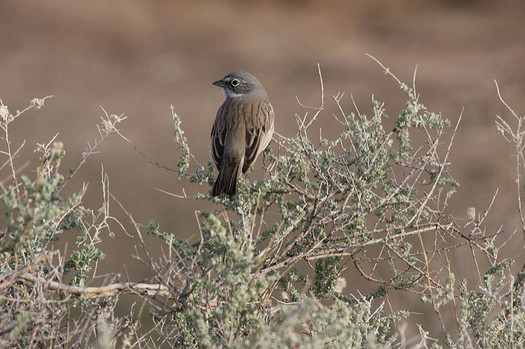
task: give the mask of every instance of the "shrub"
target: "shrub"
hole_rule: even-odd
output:
[[[193,202],[211,201],[224,209],[198,212],[199,231],[196,239],[182,239],[161,229],[161,222],[150,221],[145,227],[132,220],[141,252],[136,256],[152,269],[152,283],[111,283],[89,287],[93,266],[105,256],[98,247],[103,232],[110,232],[108,177],[103,171],[104,203],[100,210],[85,208],[81,201],[85,186],[67,198],[60,193],[69,178],[60,173],[60,163],[66,152],[56,139],[37,146],[42,158],[33,178],[18,175],[13,159],[16,153],[9,138],[9,127],[23,112],[12,115],[6,106],[0,105],[1,125],[5,135],[3,174],[11,184],[2,188],[4,222],[1,232],[0,287],[0,343],[6,347],[63,347],[96,345],[100,347],[332,347],[336,348],[369,347],[434,346],[499,348],[524,345],[523,274],[510,274],[511,261],[498,258],[497,234],[487,234],[481,227],[486,216],[471,208],[463,226],[446,208],[459,183],[452,177],[448,159],[459,122],[451,130],[449,121],[430,111],[420,101],[415,86],[409,87],[382,66],[386,74],[392,77],[406,97],[406,102],[393,117],[387,115],[385,104],[373,98],[370,115],[344,112],[340,104],[343,94],[333,96],[341,114],[333,116],[340,126],[339,136],[329,140],[317,133],[316,122],[326,114],[321,72],[321,105],[296,118],[299,130],[294,138],[277,137],[265,156],[266,177],[254,182],[242,176],[235,197],[210,197],[209,186],[215,177],[212,163],[200,164],[189,148],[178,116],[172,108],[175,141],[182,151],[177,172],[180,179],[201,186],[202,192],[189,199]],[[393,311],[385,308],[388,294],[396,289],[420,296],[422,302],[430,304],[442,329],[441,339],[434,341],[422,327],[416,342],[407,342],[400,321],[410,316],[411,310]],[[487,260],[490,266],[476,286],[463,280],[456,284],[454,269],[462,267],[449,264],[449,251],[466,248],[476,260]],[[136,312],[120,317],[115,314],[115,306],[127,292],[147,302],[154,327],[146,330]],[[116,134],[127,140],[116,127],[126,118],[105,113],[100,128],[100,137],[86,152],[75,174],[104,138]],[[354,268],[375,290],[367,294],[351,295],[343,291],[346,269]],[[61,238],[65,230],[78,232],[76,248],[67,257],[52,249],[50,242]],[[498,126],[505,138],[515,144],[517,155],[521,156],[521,135],[500,118]],[[144,234],[160,240],[166,249],[163,256],[153,257]],[[40,108],[46,99],[34,99],[29,108]],[[452,321],[447,320],[447,306],[454,314]]]

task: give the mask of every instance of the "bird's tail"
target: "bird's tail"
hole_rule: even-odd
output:
[[[236,192],[237,177],[238,177],[240,166],[240,162],[236,161],[229,161],[222,164],[219,174],[213,186],[212,191],[212,196],[217,196],[223,193],[231,196],[235,194]]]

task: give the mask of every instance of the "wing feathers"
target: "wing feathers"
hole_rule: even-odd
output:
[[[215,196],[223,192],[234,195],[239,168],[242,167],[242,172],[245,173],[258,156],[267,146],[272,138],[274,127],[274,114],[272,106],[267,99],[261,100],[238,98],[228,98],[219,108],[211,134],[211,151],[214,162],[220,172],[211,194]]]

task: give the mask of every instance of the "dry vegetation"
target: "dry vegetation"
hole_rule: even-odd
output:
[[[0,243],[2,258],[0,262],[0,342],[7,347],[171,347],[429,347],[433,346],[502,348],[523,346],[525,329],[523,274],[511,272],[512,259],[499,257],[501,248],[507,241],[501,229],[490,231],[484,223],[492,204],[482,211],[470,207],[466,216],[448,210],[459,183],[452,177],[449,159],[461,119],[453,125],[439,114],[429,111],[420,101],[415,78],[409,87],[378,62],[383,70],[406,97],[405,104],[388,108],[399,112],[388,116],[386,103],[372,98],[371,115],[343,110],[343,93],[332,96],[340,112],[329,116],[325,110],[325,92],[320,69],[321,104],[296,115],[297,131],[296,137],[277,136],[264,160],[266,174],[263,180],[240,179],[239,192],[233,197],[210,198],[209,185],[215,176],[211,161],[203,166],[191,152],[179,118],[173,109],[174,139],[179,149],[178,178],[189,186],[199,184],[199,194],[178,196],[196,207],[209,200],[223,208],[215,211],[196,210],[197,231],[188,239],[162,229],[162,222],[151,221],[146,225],[140,224],[109,189],[108,174],[102,169],[103,205],[98,209],[87,208],[81,200],[87,189],[84,185],[66,197],[62,193],[85,162],[109,136],[116,135],[125,143],[132,142],[118,129],[125,117],[105,113],[99,128],[99,137],[84,153],[79,165],[65,175],[60,166],[65,154],[62,144],[54,138],[36,148],[41,160],[30,176],[20,175],[17,144],[10,137],[10,128],[27,110],[42,108],[46,99],[34,99],[26,110],[13,113],[2,103],[0,112],[3,134],[2,195],[4,217]],[[117,274],[98,275],[97,265],[105,256],[99,245],[104,238],[123,231],[134,239],[137,248],[135,257],[150,269],[152,277],[145,282],[122,282]],[[414,310],[390,303],[388,296],[395,291],[415,296],[430,306],[441,329],[436,340],[420,325],[417,336],[407,337],[401,321],[412,316]],[[518,209],[524,222],[520,194],[523,169],[523,120],[499,97],[515,119],[511,121],[498,116],[497,127],[505,139],[515,146]],[[449,262],[451,252],[468,254],[476,266],[475,283],[455,277],[463,266]],[[347,269],[355,269],[363,280],[374,288],[370,293],[351,295],[343,291]],[[334,138],[325,138],[317,125],[320,118],[335,118],[341,132]],[[134,294],[136,301],[126,315],[115,311],[124,294]],[[63,253],[54,242],[72,233],[76,238],[75,248]],[[130,223],[120,221],[111,214],[114,206],[122,210]],[[162,253],[153,253],[149,242],[151,237],[162,243]],[[386,128],[386,119],[393,120],[393,128]]]

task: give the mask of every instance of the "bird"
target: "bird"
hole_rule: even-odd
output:
[[[224,102],[218,109],[211,133],[211,155],[219,173],[212,189],[212,197],[218,196],[224,193],[232,197],[236,192],[237,179],[241,172],[245,174],[261,152],[265,150],[271,141],[274,130],[274,111],[263,86],[252,74],[242,71],[235,71],[212,83],[214,85],[220,87],[225,98]]]

